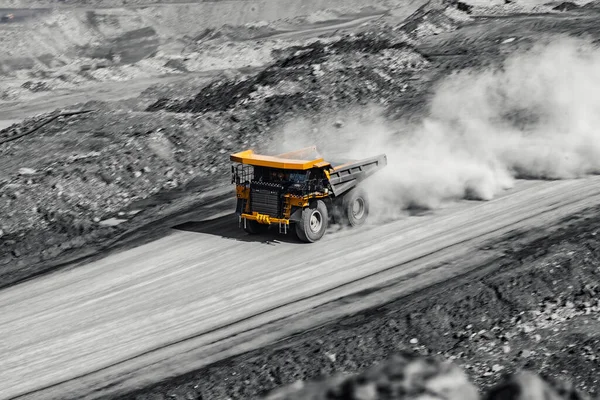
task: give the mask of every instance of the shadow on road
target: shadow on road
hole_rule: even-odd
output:
[[[173,229],[190,232],[209,234],[238,241],[251,242],[256,242],[269,245],[276,245],[280,243],[285,243],[304,244],[297,239],[294,233],[280,234],[277,226],[272,226],[266,234],[251,235],[245,232],[243,228],[239,226],[237,214],[232,213],[227,215],[210,220],[200,221],[190,221],[173,227]]]

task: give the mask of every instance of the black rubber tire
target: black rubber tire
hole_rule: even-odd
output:
[[[267,232],[269,228],[269,225],[257,223],[259,222],[252,220],[246,220],[246,224],[244,228],[245,231],[250,234],[263,234]]]
[[[301,220],[296,223],[296,233],[299,239],[304,242],[311,243],[318,241],[323,237],[327,229],[329,220],[327,208],[324,202],[320,200],[318,200],[302,210]]]
[[[355,227],[363,225],[366,221],[369,214],[369,201],[366,192],[361,189],[353,189],[343,197],[343,208],[346,221],[349,225]]]

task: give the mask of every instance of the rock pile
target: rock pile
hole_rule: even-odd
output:
[[[413,354],[403,353],[372,367],[361,373],[347,377],[339,376],[330,379],[305,384],[300,381],[290,386],[278,390],[266,396],[265,400],[390,400],[418,400],[477,400],[481,398],[488,400],[537,400],[588,399],[586,395],[580,393],[568,384],[552,381],[527,371],[522,371],[505,377],[503,381],[481,396],[462,370],[454,364],[431,357],[420,357]]]

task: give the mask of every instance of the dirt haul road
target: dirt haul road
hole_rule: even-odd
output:
[[[132,390],[167,377],[183,373],[237,353],[271,342],[339,315],[341,311],[333,309],[321,314],[314,312],[315,308],[340,297],[395,281],[400,282],[377,301],[384,302],[464,273],[475,267],[482,257],[492,257],[494,250],[482,250],[490,241],[514,230],[545,226],[600,202],[600,176],[582,179],[557,181],[519,181],[515,188],[488,202],[457,202],[430,214],[408,217],[381,225],[330,233],[320,242],[308,245],[289,240],[275,234],[262,237],[250,237],[238,230],[235,216],[230,215],[203,222],[191,222],[177,228],[168,236],[143,246],[112,255],[88,265],[61,271],[0,291],[0,373],[3,383],[0,387],[0,398],[95,398]],[[354,302],[346,312],[368,307],[366,303]]]

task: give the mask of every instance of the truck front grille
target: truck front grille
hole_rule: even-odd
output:
[[[251,208],[252,212],[256,212],[274,217],[280,217],[281,206],[280,195],[282,189],[280,185],[266,183],[254,184],[251,185]]]

